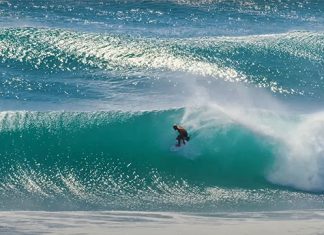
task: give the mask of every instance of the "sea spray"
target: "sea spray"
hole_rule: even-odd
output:
[[[318,191],[320,192],[324,190],[324,138],[323,134],[324,126],[324,118],[323,113],[316,113],[314,114],[305,116],[300,119],[289,132],[283,135],[282,141],[283,145],[279,149],[277,153],[277,160],[274,169],[268,178],[273,182],[305,190],[312,191]]]

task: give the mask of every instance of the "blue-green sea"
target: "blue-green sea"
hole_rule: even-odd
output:
[[[0,211],[129,211],[195,213],[216,213],[324,209],[324,2],[320,0],[237,0],[157,0],[153,1],[85,0],[6,0],[0,2]],[[174,150],[177,134],[171,127],[178,123],[188,129],[191,139],[183,148]]]

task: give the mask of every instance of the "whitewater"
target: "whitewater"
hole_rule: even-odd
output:
[[[324,203],[324,4],[321,0],[301,1],[266,1],[260,0],[238,1],[201,1],[179,0],[150,1],[76,1],[9,0],[0,2],[0,215],[0,231],[5,234],[26,234],[45,233],[44,226],[53,234],[76,234],[82,231],[87,234],[104,234],[114,227],[114,234],[132,231],[136,234],[150,234],[156,231],[135,226],[169,228],[169,232],[181,231],[187,225],[195,233],[210,234],[216,220],[220,234],[237,233],[244,229],[255,235],[269,221],[279,228],[282,221],[294,233],[304,225],[292,221],[322,220]],[[187,129],[191,137],[189,143],[178,151],[171,151],[177,136],[171,126],[179,123]],[[100,229],[92,230],[93,224],[106,224]],[[15,222],[14,218],[27,221],[25,226]],[[308,235],[320,230],[304,230]],[[89,221],[81,226],[80,218]],[[232,232],[232,223],[239,223]],[[39,227],[33,223],[40,220]],[[288,232],[280,229],[281,235]]]

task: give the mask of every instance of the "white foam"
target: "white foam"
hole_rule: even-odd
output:
[[[291,186],[299,189],[313,191],[324,191],[324,113],[316,113],[303,118],[290,132],[285,134],[282,140],[284,144],[280,148],[278,152],[277,161],[275,167],[268,177],[272,182]]]
[[[274,148],[273,153],[275,162],[273,166],[269,166],[269,172],[264,175],[272,182],[276,184],[294,187],[293,188],[310,191],[324,191],[324,112],[316,113],[309,115],[298,114],[290,110],[283,104],[271,96],[265,93],[257,92],[251,88],[246,89],[238,88],[239,93],[232,92],[231,95],[235,97],[236,102],[221,100],[211,94],[216,89],[207,89],[195,84],[192,86],[194,97],[200,97],[189,101],[192,106],[188,105],[181,121],[181,123],[193,132],[207,134],[199,130],[208,129],[214,132],[226,131],[231,125],[239,125],[253,132],[258,136],[269,142]],[[226,96],[228,91],[217,90],[219,96]],[[255,103],[256,99],[262,102]]]

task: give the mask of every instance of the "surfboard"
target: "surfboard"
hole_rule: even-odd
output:
[[[175,145],[177,144],[171,146],[170,149],[170,151],[174,152],[182,150],[184,148],[186,148],[184,147],[188,144],[186,142],[186,145],[182,144],[179,146]]]

